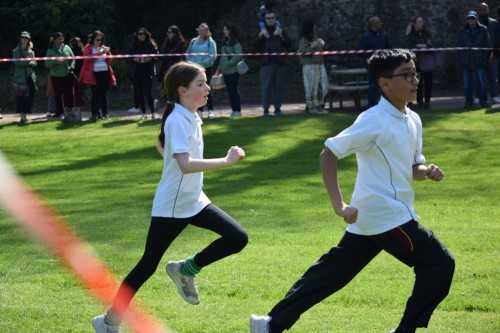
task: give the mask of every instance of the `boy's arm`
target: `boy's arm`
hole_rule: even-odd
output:
[[[416,180],[424,180],[428,179],[436,181],[440,181],[443,179],[444,175],[442,171],[438,166],[431,164],[428,166],[426,166],[422,164],[417,164],[413,166],[413,179]]]
[[[356,222],[358,211],[357,209],[344,203],[338,182],[337,171],[337,158],[330,149],[325,147],[320,155],[320,165],[325,186],[336,214],[344,219],[345,223],[351,224]]]

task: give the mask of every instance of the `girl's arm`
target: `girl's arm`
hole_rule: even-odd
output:
[[[232,146],[228,151],[227,155],[223,158],[205,159],[193,159],[189,153],[174,154],[173,156],[176,160],[182,172],[185,174],[201,172],[222,167],[229,166],[240,160],[245,158],[245,153],[243,149],[237,146]]]
[[[358,211],[357,209],[346,204],[343,200],[338,181],[337,172],[337,158],[330,149],[325,147],[320,155],[320,164],[323,180],[335,212],[338,216],[342,217],[346,223],[351,224],[356,222]]]

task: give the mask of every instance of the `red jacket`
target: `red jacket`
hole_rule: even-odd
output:
[[[94,74],[93,70],[95,58],[84,58],[83,65],[80,73],[79,80],[78,80],[80,84],[89,85],[95,85],[96,83]],[[116,79],[113,70],[111,66],[112,58],[106,58],[106,62],[108,67],[109,77],[109,82],[110,86],[116,86]],[[83,55],[86,56],[92,55],[92,45],[88,44],[84,47]]]

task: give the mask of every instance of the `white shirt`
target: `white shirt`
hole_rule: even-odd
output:
[[[425,164],[425,158],[422,154],[422,124],[418,115],[406,107],[406,114],[402,113],[382,97],[377,105],[360,114],[354,123],[336,136],[326,140],[325,145],[340,159],[355,153],[357,158],[358,172],[354,190],[350,205],[358,209],[357,221],[347,227],[347,231],[355,234],[366,235],[375,235],[397,227],[411,220],[418,220],[418,216],[414,210],[414,192],[412,187],[413,173],[412,167],[416,164]]]
[[[203,150],[204,146],[201,127],[202,122],[198,116],[194,115],[181,105],[176,103],[174,109],[167,119],[164,126],[165,137],[164,154],[164,165],[161,179],[158,186],[153,203],[152,212],[152,216],[161,217],[188,218],[195,215],[211,202],[202,190],[203,182],[203,172],[183,174],[176,160],[172,155],[182,153],[189,153],[193,159],[203,159]]]
[[[95,72],[108,71],[108,65],[104,57],[101,57],[94,60],[93,71]],[[92,47],[92,54],[102,54],[103,50],[102,46],[98,48]]]

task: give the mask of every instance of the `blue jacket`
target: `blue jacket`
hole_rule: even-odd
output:
[[[459,47],[490,48],[490,40],[488,30],[484,25],[479,24],[474,28],[472,28],[467,24],[460,29],[457,45]],[[470,68],[485,68],[488,66],[488,62],[491,52],[490,50],[463,50],[458,53],[458,59],[461,65]]]
[[[369,29],[360,39],[358,45],[358,50],[379,49],[387,49],[391,48],[388,40],[384,32],[375,32]],[[365,61],[374,53],[361,53],[359,56]]]

